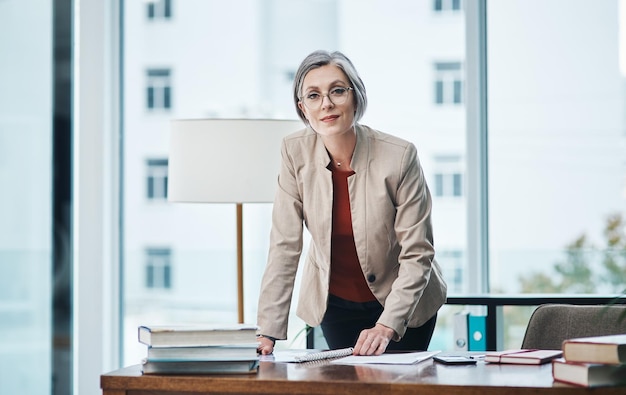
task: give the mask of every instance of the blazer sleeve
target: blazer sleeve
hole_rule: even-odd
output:
[[[273,206],[268,259],[261,285],[258,305],[257,324],[259,328],[259,333],[279,339],[287,339],[288,319],[297,269],[303,245],[303,206],[296,173],[288,151],[286,141],[283,140],[281,148],[281,165],[278,180],[278,186]]]
[[[431,218],[432,201],[423,172],[418,160],[416,148],[413,144],[408,144],[402,159],[400,176],[396,196],[396,217],[394,225],[397,240],[400,246],[398,275],[392,285],[391,290],[386,299],[383,312],[379,318],[378,322],[395,330],[397,335],[394,340],[398,341],[403,335],[424,291],[428,284],[434,252]]]

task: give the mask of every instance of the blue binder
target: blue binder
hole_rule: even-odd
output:
[[[468,317],[468,351],[486,351],[486,316],[478,316],[469,314]]]

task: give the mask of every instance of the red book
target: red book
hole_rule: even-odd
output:
[[[538,365],[547,363],[554,359],[562,356],[562,350],[556,350],[517,349],[519,350],[490,351],[485,354],[485,361],[492,363],[524,364],[531,364]]]
[[[552,362],[552,371],[554,380],[557,381],[587,387],[617,386],[626,384],[626,364],[604,364],[577,362],[567,361],[560,357]]]

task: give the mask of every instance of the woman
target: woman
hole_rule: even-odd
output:
[[[431,223],[431,197],[413,144],[358,123],[368,106],[365,88],[351,61],[340,52],[315,51],[305,58],[296,73],[294,84],[294,99],[298,114],[308,128],[285,138],[281,147],[282,161],[273,211],[268,261],[262,282],[258,309],[259,353],[271,354],[276,339],[286,339],[288,318],[295,275],[302,249],[304,223],[311,236],[311,244],[305,262],[297,314],[310,326],[320,325],[330,349],[354,347],[353,355],[381,355],[386,349],[426,350],[434,329],[437,311],[446,300],[446,287],[435,259]]]

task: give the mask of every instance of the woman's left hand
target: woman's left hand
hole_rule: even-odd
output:
[[[273,353],[273,350],[275,345],[275,341],[262,335],[257,337],[257,352],[262,355],[268,355]]]
[[[354,347],[353,355],[381,355],[386,349],[389,342],[393,337],[395,333],[393,329],[377,323],[373,328],[366,329],[361,332]]]

